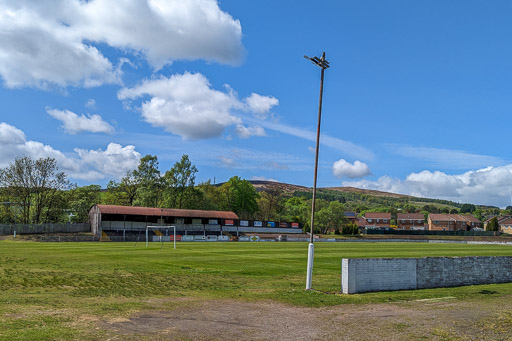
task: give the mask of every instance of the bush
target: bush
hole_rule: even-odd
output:
[[[355,235],[359,233],[359,230],[357,224],[347,224],[342,227],[342,234],[347,235]]]

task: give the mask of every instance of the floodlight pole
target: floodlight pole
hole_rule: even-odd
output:
[[[312,290],[312,278],[314,254],[314,221],[316,198],[317,175],[318,165],[319,144],[320,134],[321,117],[322,105],[323,91],[324,73],[325,69],[329,68],[329,62],[325,58],[325,52],[323,52],[322,57],[323,58],[303,56],[321,68],[320,94],[319,99],[318,122],[317,128],[316,145],[315,156],[314,179],[311,214],[310,235],[310,242],[308,248],[307,276],[306,285],[306,290]]]

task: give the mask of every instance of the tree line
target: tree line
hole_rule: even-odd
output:
[[[284,193],[276,188],[258,192],[250,182],[237,176],[233,176],[225,183],[218,185],[213,184],[210,180],[196,184],[197,167],[193,165],[188,156],[184,155],[169,169],[165,171],[160,170],[157,156],[147,155],[140,159],[138,167],[129,171],[118,181],[113,180],[109,182],[105,192],[99,185],[79,186],[70,182],[66,173],[59,171],[56,160],[52,158],[41,158],[36,160],[26,157],[18,157],[6,167],[0,169],[0,224],[33,224],[75,222],[87,222],[89,209],[95,204],[102,204],[166,208],[233,211],[242,219],[297,222],[309,229],[311,199]],[[317,199],[316,233],[325,233],[329,231],[340,231],[346,223],[343,204],[338,200]]]
[[[118,181],[111,180],[104,191],[99,185],[79,186],[70,182],[67,175],[59,170],[56,160],[51,158],[42,158],[35,160],[25,157],[17,158],[5,168],[0,168],[0,224],[33,224],[75,222],[87,222],[89,209],[95,204],[102,204],[166,208],[233,211],[242,219],[297,222],[309,230],[311,211],[311,192],[299,191],[292,193],[286,193],[276,188],[269,189],[257,192],[250,182],[237,176],[233,176],[225,183],[217,185],[209,181],[196,183],[197,167],[193,165],[188,156],[184,155],[169,169],[165,171],[160,170],[157,156],[147,155],[140,159],[139,164],[135,169],[129,171]],[[354,211],[362,215],[367,212],[391,212],[393,224],[398,212],[422,213],[427,217],[429,213],[470,213],[483,221],[488,214],[503,214],[498,208],[488,207],[484,208],[469,204],[462,204],[451,208],[434,205],[439,203],[435,199],[431,201],[414,199],[416,203],[411,203],[405,198],[377,197],[362,193],[339,192],[327,189],[320,189],[317,196],[315,223],[315,233],[354,231],[354,226],[347,226],[347,221],[344,215],[344,211]]]

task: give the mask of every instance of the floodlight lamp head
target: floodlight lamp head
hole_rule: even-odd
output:
[[[308,59],[314,64],[322,68],[322,69],[326,69],[330,67],[329,63],[327,60],[318,58],[319,57],[309,57],[305,55],[304,54],[304,58]]]

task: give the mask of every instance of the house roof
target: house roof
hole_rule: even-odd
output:
[[[483,222],[486,223],[488,223],[495,217],[499,218],[497,219],[501,218],[495,215],[493,215],[491,216]]]
[[[502,225],[508,225],[512,224],[512,217],[504,217],[505,219],[499,221],[499,224]]]
[[[363,216],[367,219],[391,219],[391,213],[370,212],[368,212]]]
[[[137,207],[126,206],[108,205],[96,205],[98,208],[101,214],[139,215],[148,216],[164,216],[169,217],[192,218],[207,218],[230,219],[238,220],[239,218],[235,213],[227,211],[213,211],[195,210],[177,209],[159,208]]]
[[[357,223],[358,227],[365,227],[366,225],[366,220],[362,217],[357,217],[356,220],[357,218]]]
[[[508,220],[512,219],[512,216],[502,216],[504,217],[499,217],[498,219],[498,223],[500,224],[504,222],[504,221],[508,221]],[[509,222],[505,223],[508,224],[508,223]]]
[[[432,221],[445,221],[466,222],[476,222],[480,223],[480,220],[471,215],[449,214],[429,214],[429,219]]]
[[[424,214],[420,213],[398,213],[397,216],[397,220],[407,219],[418,220],[424,220]]]

